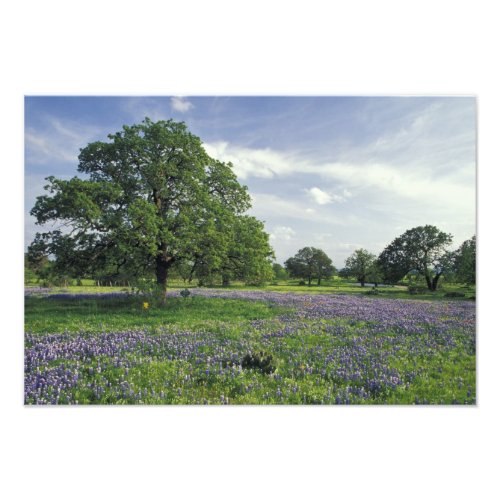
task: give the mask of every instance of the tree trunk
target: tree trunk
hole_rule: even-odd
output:
[[[321,282],[321,277],[318,277],[317,285],[320,286]]]
[[[308,280],[308,286],[311,286],[311,281],[312,277],[313,276],[309,275]]]
[[[165,257],[161,255],[156,258],[156,280],[157,284],[161,286],[166,293],[167,285],[168,272],[170,265],[170,261],[164,258]]]
[[[433,279],[432,282],[432,290],[436,292],[438,281],[441,275],[441,273],[437,273]]]
[[[425,277],[428,289],[431,291],[433,291],[433,284],[430,278],[426,273],[425,276]]]

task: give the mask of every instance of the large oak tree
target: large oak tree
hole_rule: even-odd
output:
[[[185,124],[171,120],[154,122],[147,118],[141,124],[124,126],[123,130],[108,136],[109,142],[92,142],[80,151],[78,171],[85,176],[64,180],[48,177],[48,194],[38,197],[31,214],[36,217],[38,223],[58,222],[65,230],[60,227],[45,233],[38,233],[30,248],[33,258],[43,253],[55,256],[55,264],[62,271],[78,275],[100,272],[104,269],[115,275],[142,276],[152,273],[161,287],[166,288],[168,274],[173,265],[184,260],[194,262],[201,255],[207,256],[208,248],[213,250],[211,258],[220,263],[228,259],[228,255],[221,255],[238,232],[242,215],[250,206],[250,198],[245,187],[240,185],[232,169],[232,164],[219,161],[208,156],[199,138],[189,132]],[[263,251],[254,253],[260,256],[270,254],[268,245]],[[263,232],[262,225],[252,224],[256,232]],[[267,242],[267,238],[261,235],[260,241]]]

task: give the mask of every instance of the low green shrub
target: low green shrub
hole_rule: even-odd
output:
[[[248,353],[244,356],[242,360],[241,365],[243,369],[257,369],[266,374],[269,374],[275,371],[276,368],[273,363],[273,358],[271,354],[266,353],[262,351],[254,352]]]

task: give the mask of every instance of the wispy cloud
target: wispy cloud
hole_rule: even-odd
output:
[[[421,164],[414,166],[415,159],[399,159],[393,163],[372,161],[370,155],[352,161],[320,163],[308,159],[297,153],[287,153],[270,149],[255,149],[233,145],[225,142],[204,145],[209,154],[223,161],[233,163],[235,172],[239,179],[247,182],[253,179],[276,179],[277,182],[302,176],[316,182],[321,182],[321,187],[304,188],[297,184],[294,195],[289,188],[288,195],[295,200],[291,205],[296,206],[296,200],[301,190],[317,205],[324,206],[334,203],[342,203],[356,195],[356,199],[362,198],[373,203],[372,207],[382,207],[389,211],[393,211],[396,203],[399,213],[408,213],[408,207],[412,206],[410,212],[425,213],[456,212],[457,216],[470,214],[475,204],[475,168],[474,159],[447,170],[434,168],[432,161],[428,166],[424,155]],[[312,210],[312,207],[304,207],[303,210]],[[300,213],[300,218],[309,214]]]
[[[306,221],[310,223],[327,223],[331,226],[351,226],[360,224],[359,218],[354,214],[337,214],[329,209],[310,209],[308,199],[296,199],[292,196],[285,198],[285,197],[272,194],[254,192],[251,196],[252,200],[252,204],[251,213],[261,219],[266,220],[269,215],[273,215],[273,219],[284,218]]]
[[[172,97],[170,100],[171,106],[174,110],[182,113],[186,113],[187,112],[195,106],[190,102],[190,101],[183,97]]]
[[[25,134],[25,158],[27,163],[38,165],[46,164],[51,165],[55,163],[67,163],[72,164],[76,169],[77,159],[80,149],[93,140],[105,137],[107,132],[103,128],[90,125],[86,125],[72,121],[66,121],[47,115],[42,120],[43,126],[31,127],[27,128]]]
[[[268,179],[278,176],[286,175],[295,172],[300,166],[300,160],[291,154],[275,151],[269,148],[263,149],[255,149],[231,144],[227,142],[222,141],[214,143],[204,143],[204,147],[209,155],[223,161],[233,163],[235,173],[242,180],[252,177]]]

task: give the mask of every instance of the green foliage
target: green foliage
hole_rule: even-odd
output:
[[[476,237],[475,235],[471,238],[463,242],[459,248],[453,254],[453,267],[456,274],[456,278],[461,282],[469,284],[476,284]]]
[[[133,289],[132,289],[136,296],[140,297],[142,300],[146,300],[152,303],[158,307],[164,305],[166,296],[165,292],[162,286],[152,280],[140,279],[135,282]]]
[[[225,239],[216,238],[211,242],[207,242],[198,255],[194,265],[195,274],[203,283],[212,284],[216,279],[226,286],[233,280],[242,281],[250,285],[261,285],[273,279],[272,260],[274,254],[269,242],[269,236],[264,230],[264,224],[251,216],[242,216],[233,219],[232,224],[226,227]]]
[[[123,127],[122,131],[109,135],[109,142],[93,142],[82,149],[79,158],[78,172],[87,175],[88,179],[75,178],[64,180],[49,177],[46,189],[49,194],[39,197],[31,212],[39,224],[56,221],[72,229],[66,235],[58,229],[37,235],[29,248],[34,261],[48,255],[55,256],[54,268],[57,274],[73,276],[93,276],[99,279],[130,281],[137,277],[154,276],[158,284],[165,289],[169,272],[174,265],[196,266],[200,277],[225,272],[249,282],[262,282],[272,277],[271,262],[272,252],[262,224],[254,218],[241,215],[251,206],[247,188],[239,184],[230,163],[224,163],[207,156],[200,139],[189,132],[185,124],[171,120],[154,122],[147,118],[141,124]],[[182,272],[192,274],[185,266]]]
[[[336,270],[332,263],[331,259],[327,256],[325,252],[320,249],[312,247],[305,247],[300,249],[294,257],[290,257],[285,263],[285,267],[291,277],[308,279],[308,284],[310,287],[312,279],[317,279],[317,284],[320,285],[323,278],[329,278],[334,274]]]
[[[380,274],[376,266],[376,256],[364,249],[357,249],[351,256],[346,259],[344,271],[346,275],[355,276],[359,283],[364,286],[365,282],[370,281],[376,282],[381,281]]]
[[[242,369],[256,369],[260,371],[265,374],[269,374],[273,373],[276,369],[273,363],[273,356],[270,354],[263,351],[254,352],[248,353],[244,356],[241,362]]]
[[[394,283],[400,280],[412,270],[425,278],[429,290],[433,291],[437,289],[438,280],[445,270],[443,259],[445,255],[445,247],[451,243],[452,239],[451,235],[443,232],[434,226],[426,225],[407,230],[404,234],[396,238],[380,255],[377,262],[386,281]]]
[[[184,298],[190,297],[191,293],[187,288],[185,289],[184,289],[180,291],[180,295]]]
[[[274,274],[274,279],[277,280],[285,280],[289,278],[289,275],[287,271],[282,265],[278,263],[274,263],[272,266]]]

